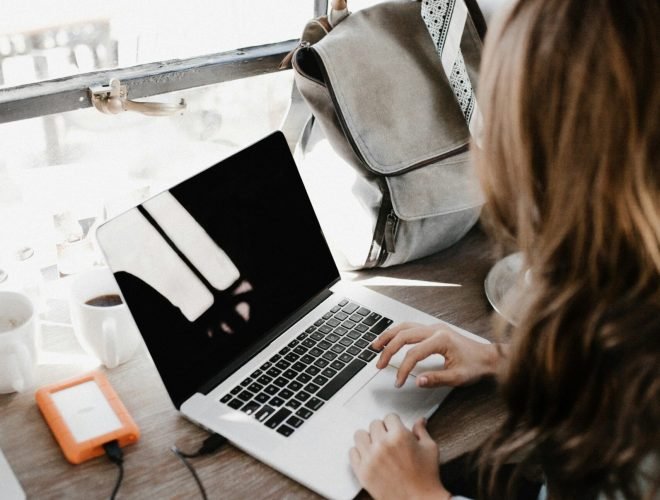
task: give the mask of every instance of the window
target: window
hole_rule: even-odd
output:
[[[278,63],[296,44],[304,23],[315,14],[327,11],[327,0],[289,0],[279,3],[268,0],[189,0],[185,2],[70,0],[56,4],[45,0],[28,2],[6,1],[0,21],[0,254],[0,287],[13,287],[24,281],[34,283],[69,274],[100,259],[87,235],[94,224],[191,175],[277,128],[285,115],[292,84],[291,71],[278,71]],[[92,107],[87,88],[108,83],[112,77],[127,85],[129,99],[176,102],[183,97],[188,105],[185,113],[164,117],[151,117],[129,112],[105,116]],[[378,0],[350,0],[352,11],[374,4]]]

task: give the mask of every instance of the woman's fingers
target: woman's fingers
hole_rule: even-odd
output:
[[[465,378],[459,369],[447,369],[443,370],[421,373],[417,378],[417,385],[421,387],[449,386],[453,387],[461,385],[465,383]]]
[[[432,354],[445,354],[447,350],[447,337],[446,332],[440,330],[408,351],[401,364],[397,373],[396,384],[398,387],[402,386],[407,377],[418,362],[426,358]]]
[[[416,325],[411,325],[410,328],[403,330],[399,330],[397,334],[391,338],[381,353],[376,366],[381,369],[387,366],[393,355],[395,354],[405,345],[418,343],[426,339],[433,334],[428,326]]]
[[[372,344],[375,349],[379,350],[389,343],[391,339],[395,337],[399,332],[416,327],[420,326],[419,324],[407,322],[398,324],[389,328],[383,332],[381,334]]]
[[[354,435],[354,439],[357,449],[360,453],[360,455],[365,455],[368,449],[371,444],[371,439],[369,433],[364,430],[357,430]]]
[[[416,436],[419,441],[426,441],[433,440],[429,434],[426,427],[426,423],[427,423],[425,418],[421,418],[417,420],[412,429],[413,434]]]

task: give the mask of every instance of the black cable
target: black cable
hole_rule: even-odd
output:
[[[110,499],[114,500],[119,489],[122,481],[124,472],[123,463],[123,453],[121,449],[117,440],[113,440],[103,445],[106,455],[108,459],[117,465],[119,469],[119,474],[112,492]]]
[[[204,441],[200,449],[193,453],[186,453],[180,450],[175,446],[171,446],[171,450],[188,469],[191,473],[199,488],[203,500],[207,500],[207,495],[202,482],[193,466],[187,459],[194,458],[205,455],[210,454],[214,452],[227,442],[226,438],[216,433],[214,433]]]

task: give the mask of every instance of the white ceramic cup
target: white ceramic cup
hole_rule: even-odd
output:
[[[37,360],[37,347],[36,343],[37,323],[35,309],[31,300],[22,293],[10,291],[0,291],[0,393],[22,392],[34,385]]]
[[[108,368],[113,368],[129,360],[139,344],[140,335],[128,308],[123,301],[116,305],[104,306],[87,304],[92,300],[104,296],[112,295],[122,297],[119,288],[110,270],[102,268],[85,271],[76,276],[71,286],[69,300],[71,317],[76,337],[83,348],[87,353],[97,358]]]

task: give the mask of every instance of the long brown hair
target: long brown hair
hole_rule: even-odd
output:
[[[518,0],[488,34],[479,90],[485,131],[475,155],[487,201],[487,220],[498,238],[516,243],[532,273],[525,306],[516,327],[509,327],[512,341],[505,370],[499,375],[501,390],[508,412],[506,420],[486,444],[481,455],[481,491],[484,498],[507,498],[510,482],[499,478],[503,463],[518,461],[517,472],[533,463],[542,466],[551,498],[594,498],[601,492],[612,498],[616,491],[630,499],[659,494],[660,408],[660,4],[657,0]],[[643,477],[648,459],[655,460],[649,476]]]

